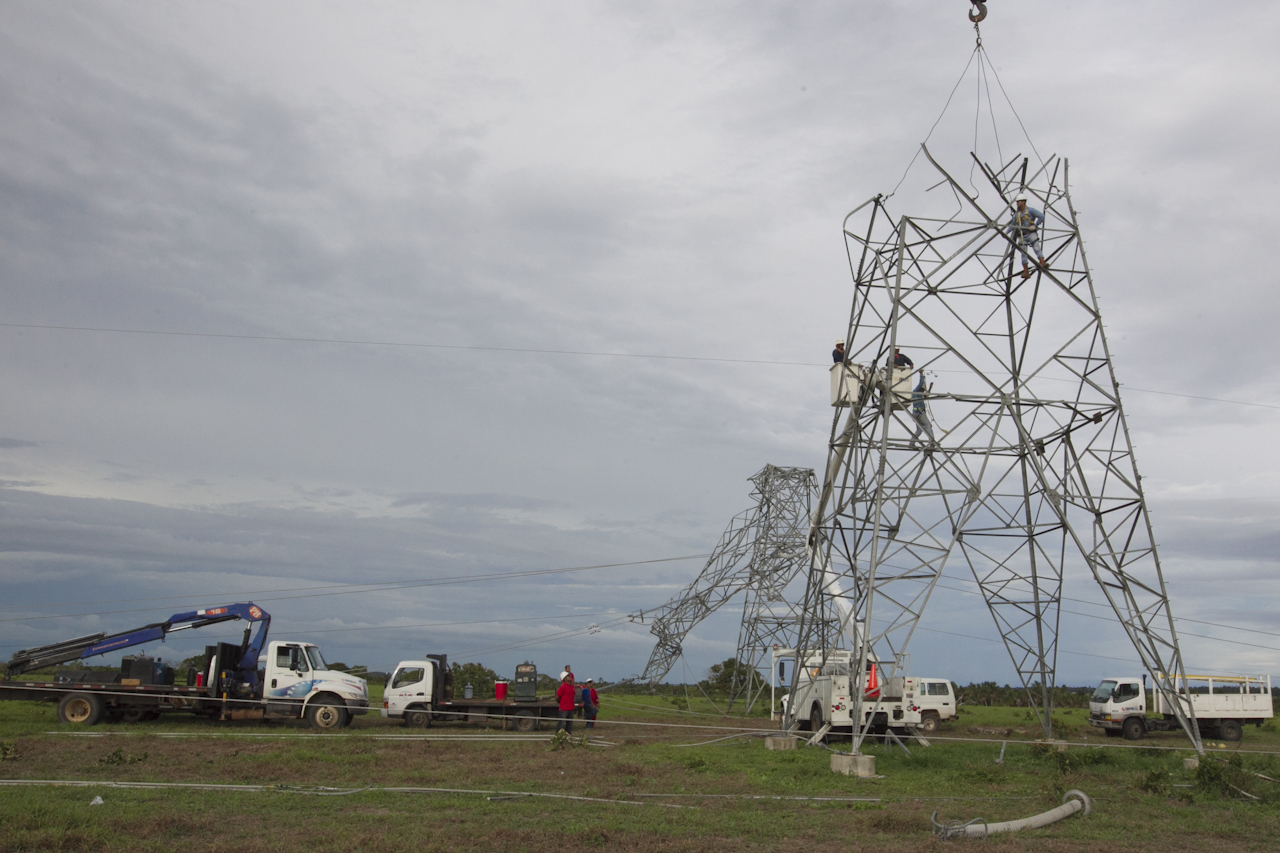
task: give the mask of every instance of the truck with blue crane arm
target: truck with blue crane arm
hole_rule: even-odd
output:
[[[342,729],[357,715],[367,713],[370,698],[366,680],[328,667],[319,648],[310,642],[266,641],[271,616],[251,601],[174,614],[166,620],[115,634],[98,633],[17,652],[8,661],[0,688],[0,699],[57,702],[57,716],[63,722],[90,726],[102,721],[139,722],[172,712],[194,713],[216,720],[274,720],[305,719],[311,727],[322,730]],[[220,642],[206,647],[200,672],[192,668],[184,685],[177,685],[173,668],[144,655],[126,656],[118,673],[96,671],[57,675],[52,680],[24,678],[28,673],[149,643],[179,632],[237,620],[248,622],[241,644]]]

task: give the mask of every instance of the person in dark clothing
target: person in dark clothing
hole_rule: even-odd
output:
[[[833,363],[838,364],[843,363],[846,359],[846,355],[843,341],[837,341],[832,354],[833,359]]]
[[[560,674],[561,681],[556,693],[559,713],[558,715],[557,732],[563,729],[567,734],[572,732],[572,718],[575,710],[577,692],[574,685],[572,672],[565,671]]]
[[[583,711],[583,716],[586,721],[586,728],[590,729],[594,728],[594,724],[598,711],[598,697],[594,685],[594,679],[589,678],[581,690],[581,696]]]
[[[893,365],[896,367],[904,367],[911,368],[914,366],[912,360],[898,349],[894,349]]]

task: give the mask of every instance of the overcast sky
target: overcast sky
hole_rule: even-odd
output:
[[[653,644],[646,626],[621,624],[531,647],[508,647],[659,606],[697,575],[703,559],[336,596],[334,585],[452,578],[706,555],[732,516],[750,505],[748,477],[767,464],[822,467],[831,420],[824,363],[847,318],[852,289],[840,227],[847,211],[896,184],[955,87],[975,46],[965,1],[922,2],[706,3],[8,3],[0,43],[0,323],[3,401],[0,411],[0,653],[97,630],[124,630],[190,607],[253,598],[274,615],[273,635],[317,640],[330,659],[387,668],[400,659],[443,650],[509,673],[520,660],[616,679],[642,670]],[[1280,673],[1277,301],[1272,247],[1276,212],[1280,8],[1271,3],[1113,2],[992,3],[983,42],[1036,149],[1070,157],[1074,192],[1175,608],[1179,624],[1190,669]],[[1017,680],[988,614],[954,564],[911,649],[914,671],[959,680]],[[1081,685],[1137,669],[1119,628],[1105,621],[1098,591],[1072,578],[1063,619],[1059,682]],[[970,69],[929,143],[940,159],[963,165],[973,147],[979,80]],[[689,676],[734,653],[739,608],[707,621],[686,642]],[[1019,123],[1003,104],[994,112],[1000,153],[1031,153]],[[154,651],[181,658],[218,636],[213,630]],[[977,154],[998,160],[984,110]],[[140,335],[91,328],[218,336]]]

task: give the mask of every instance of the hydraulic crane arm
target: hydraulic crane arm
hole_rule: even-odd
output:
[[[251,623],[261,623],[251,642],[247,628],[239,668],[251,672],[256,671],[258,658],[266,639],[271,616],[252,602],[247,602],[174,614],[166,620],[116,634],[98,633],[39,647],[19,651],[12,656],[6,667],[6,675],[11,678],[30,671],[70,661],[87,658],[165,638],[170,633],[241,619]]]

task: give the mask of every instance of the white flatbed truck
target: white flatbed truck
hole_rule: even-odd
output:
[[[518,665],[509,695],[490,699],[455,697],[446,655],[433,655],[420,660],[406,660],[398,663],[385,684],[381,714],[384,718],[401,720],[408,727],[428,727],[434,722],[471,722],[497,725],[523,732],[531,732],[558,720],[559,706],[555,698],[536,696],[537,668],[531,661]]]
[[[1243,724],[1261,725],[1263,721],[1274,717],[1271,677],[1267,676],[1226,676],[1189,675],[1177,680],[1176,691],[1180,701],[1188,701],[1202,736],[1218,738],[1225,741],[1240,741],[1243,735]],[[1149,716],[1144,678],[1132,677],[1109,677],[1101,682],[1090,698],[1090,726],[1101,729],[1109,736],[1137,740],[1150,731],[1175,730],[1179,728],[1177,717],[1160,690],[1154,690]]]

